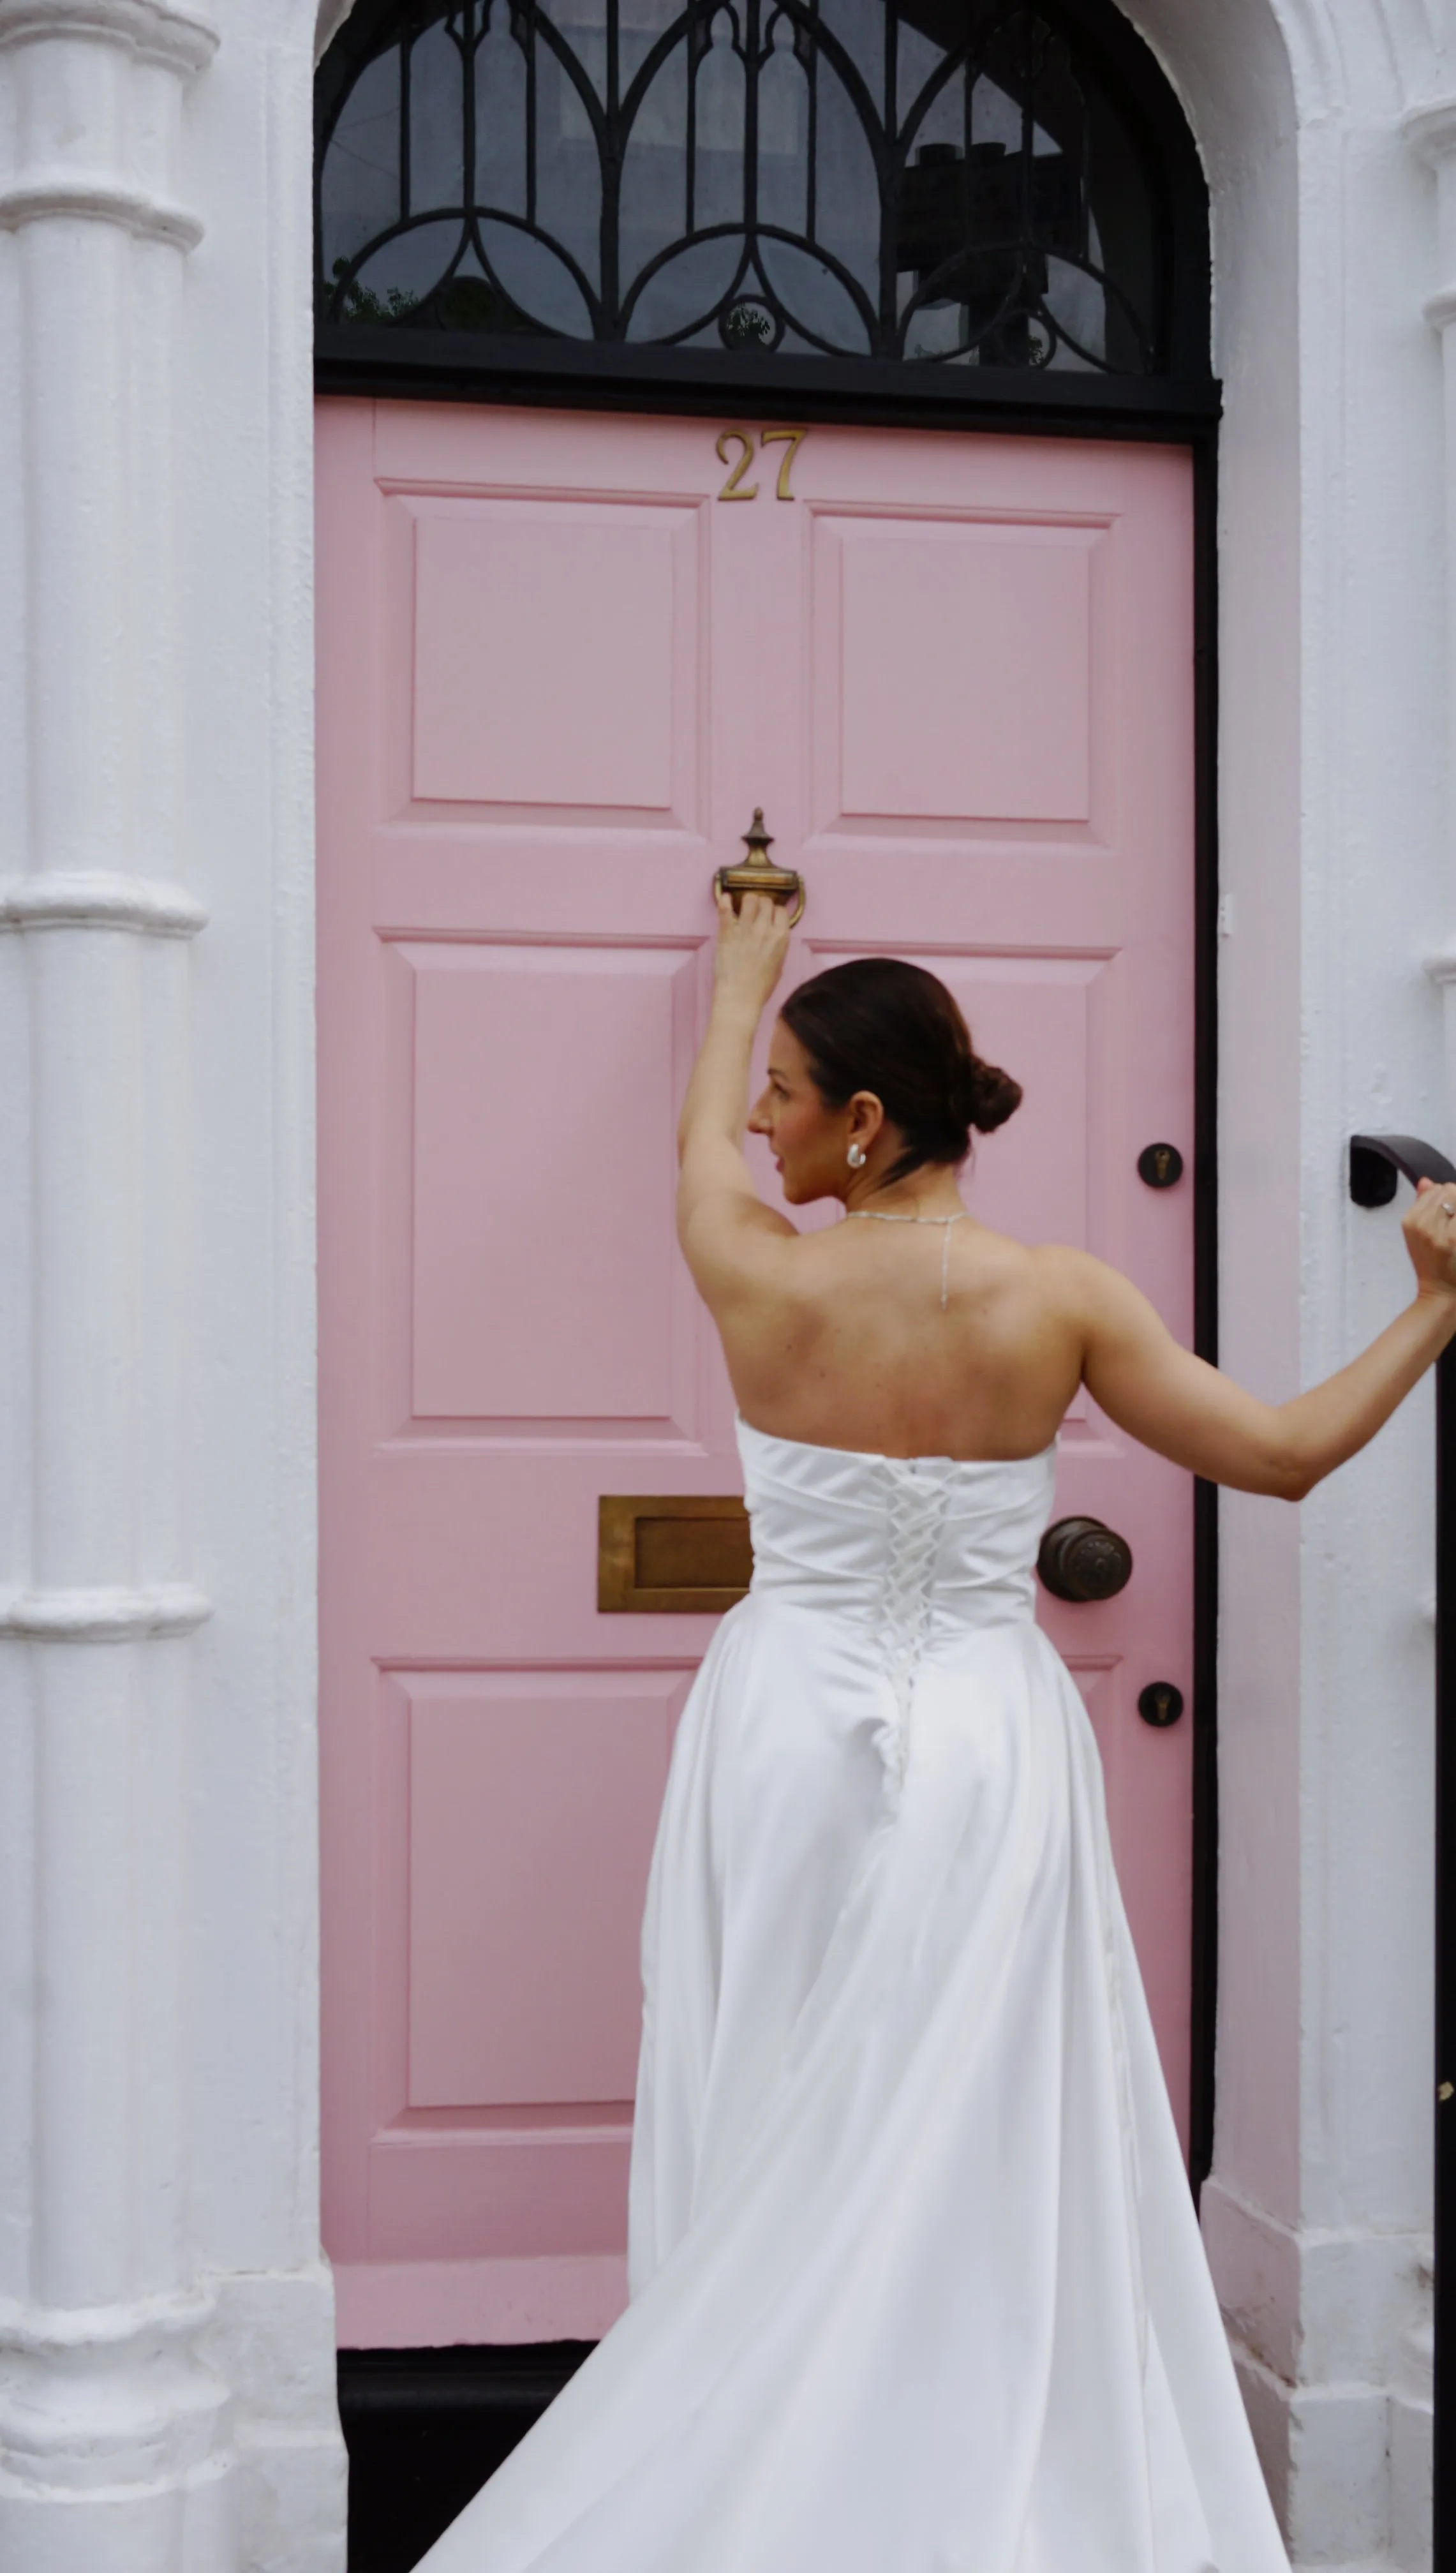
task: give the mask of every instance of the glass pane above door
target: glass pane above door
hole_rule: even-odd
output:
[[[1179,189],[1168,182],[1164,136],[1097,36],[1100,8],[1041,9],[953,0],[364,0],[325,57],[318,79],[317,299],[324,328],[777,356],[875,360],[926,370],[1003,368],[1147,379],[1172,367]]]

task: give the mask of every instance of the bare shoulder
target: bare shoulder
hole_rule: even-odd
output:
[[[1068,1334],[1080,1351],[1080,1362],[1086,1370],[1099,1353],[1115,1348],[1144,1348],[1164,1330],[1152,1306],[1124,1275],[1107,1263],[1080,1247],[1052,1243],[1026,1252],[1029,1301],[1040,1310],[1044,1323]]]
[[[1083,1319],[1105,1316],[1136,1291],[1117,1270],[1082,1248],[1052,1243],[1029,1251],[1026,1255],[1045,1292],[1069,1313]]]
[[[987,1234],[980,1245],[985,1265],[1050,1317],[1066,1321],[1087,1319],[1105,1293],[1104,1282],[1115,1280],[1116,1273],[1082,1249],[1062,1244],[1026,1245],[1009,1236]]]
[[[679,1208],[678,1239],[692,1275],[711,1309],[765,1292],[783,1293],[793,1278],[792,1259],[802,1239],[787,1219],[763,1203],[750,1188],[720,1190]]]

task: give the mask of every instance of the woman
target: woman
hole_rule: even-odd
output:
[[[751,1596],[723,1620],[680,1721],[642,1930],[645,2008],[632,2169],[629,2309],[425,2562],[441,2573],[1288,2573],[1235,2386],[1108,1855],[1097,1758],[1077,1689],[1034,1619],[1033,1563],[1052,1500],[1057,1429],[1080,1382],[1118,1426],[1192,1472],[1294,1500],[1369,1439],[1456,1330],[1456,1197],[1424,1185],[1404,1227],[1418,1286],[1412,1304],[1338,1376],[1282,1406],[1265,1406],[1180,1348],[1128,1283],[1081,1251],[1024,1248],[977,1223],[956,1192],[971,1129],[998,1126],[1020,1101],[1017,1083],[977,1059],[954,999],[930,974],[890,959],[836,966],[785,1001],[750,1129],[768,1139],[791,1206],[837,1197],[848,1220],[805,1237],[758,1199],[742,1149],[752,1042],[788,944],[783,915],[758,895],[720,909],[714,1007],[680,1120],[680,1242],[721,1334],[736,1396],[756,1559]]]

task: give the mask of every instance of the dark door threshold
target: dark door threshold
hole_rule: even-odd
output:
[[[348,2573],[408,2573],[534,2422],[594,2345],[581,2340],[537,2344],[339,2351],[339,2401],[350,2464]]]

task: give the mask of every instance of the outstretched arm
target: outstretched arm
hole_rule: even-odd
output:
[[[1456,1221],[1443,1212],[1456,1190],[1422,1181],[1403,1228],[1417,1283],[1413,1300],[1355,1360],[1320,1384],[1280,1405],[1264,1404],[1176,1343],[1144,1297],[1116,1273],[1088,1262],[1084,1380],[1102,1410],[1142,1443],[1212,1481],[1295,1500],[1366,1444],[1456,1333]]]
[[[678,1127],[679,1179],[677,1209],[679,1242],[709,1304],[753,1237],[769,1234],[794,1238],[794,1228],[759,1199],[744,1151],[752,1047],[763,1010],[779,979],[789,942],[786,913],[766,895],[746,894],[735,917],[730,896],[719,894],[714,996],[706,1035],[687,1088]]]

